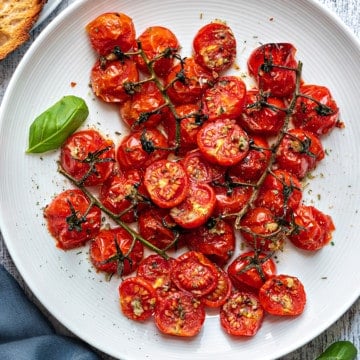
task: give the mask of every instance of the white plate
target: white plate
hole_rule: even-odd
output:
[[[218,0],[195,0],[146,2],[138,0],[123,0],[120,5],[117,0],[82,0],[62,12],[40,35],[22,60],[6,92],[0,116],[0,162],[1,166],[0,189],[0,225],[10,253],[20,272],[34,293],[51,313],[73,332],[89,343],[110,355],[124,359],[234,359],[268,359],[280,357],[310,341],[338,319],[360,295],[360,273],[358,269],[360,218],[359,204],[360,188],[359,146],[360,132],[358,105],[359,99],[360,69],[358,65],[360,48],[356,40],[336,18],[313,1],[259,0],[255,2],[224,0],[220,6]],[[87,124],[98,124],[104,132],[114,136],[121,128],[116,108],[94,99],[89,86],[89,71],[96,57],[89,46],[84,27],[92,19],[104,11],[120,11],[132,16],[138,33],[142,32],[147,26],[160,24],[171,28],[183,44],[182,56],[190,55],[191,41],[198,28],[217,17],[228,22],[234,31],[238,42],[238,63],[244,72],[247,54],[259,43],[285,41],[295,44],[298,49],[297,58],[304,63],[304,77],[306,81],[326,85],[331,89],[339,105],[347,128],[335,131],[323,141],[328,154],[317,170],[305,196],[307,203],[314,202],[318,208],[331,215],[337,227],[334,237],[334,244],[315,254],[305,254],[288,246],[279,256],[278,271],[300,277],[306,288],[309,299],[303,316],[294,319],[266,318],[260,331],[254,338],[246,340],[229,337],[220,329],[218,316],[210,313],[201,332],[195,339],[187,340],[160,335],[152,322],[138,324],[124,318],[119,312],[117,290],[119,281],[115,278],[107,282],[89,266],[87,249],[63,252],[56,248],[44,225],[42,210],[54,194],[70,186],[56,171],[57,152],[40,156],[25,155],[29,125],[36,116],[66,94],[74,94],[83,97],[89,105],[90,115]]]
[[[35,27],[40,25],[57,7],[63,1],[61,0],[48,0],[44,6],[37,21],[35,25]]]

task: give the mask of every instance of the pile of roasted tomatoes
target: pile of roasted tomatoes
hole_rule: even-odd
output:
[[[303,312],[307,300],[304,288],[298,277],[277,273],[274,256],[289,241],[301,249],[315,251],[329,243],[335,228],[330,216],[303,202],[303,181],[325,156],[321,138],[343,124],[339,121],[339,110],[329,90],[323,86],[304,83],[301,77],[302,63],[296,59],[294,45],[287,43],[268,43],[254,49],[247,61],[249,78],[256,86],[246,85],[243,77],[228,74],[236,68],[237,46],[234,34],[225,22],[215,21],[204,26],[194,35],[192,56],[180,57],[180,42],[172,31],[162,26],[151,26],[137,37],[132,19],[123,13],[101,14],[87,25],[86,30],[92,47],[98,56],[91,72],[91,85],[94,93],[101,101],[118,104],[119,118],[129,130],[117,145],[94,128],[74,132],[61,147],[60,170],[75,186],[55,197],[44,211],[49,230],[61,249],[66,250],[89,244],[91,262],[99,271],[119,274],[122,279],[119,289],[121,311],[130,319],[142,321],[152,318],[161,332],[179,336],[193,336],[199,333],[204,322],[207,307],[219,309],[220,324],[231,335],[252,336],[258,331],[265,315],[296,316]],[[245,249],[234,259],[235,247]],[[112,221],[104,223],[104,214]]]

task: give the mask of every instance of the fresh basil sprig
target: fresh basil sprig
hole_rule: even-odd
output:
[[[33,122],[30,127],[29,134],[29,144],[26,153],[41,153],[59,148],[66,139],[85,121],[88,116],[89,112],[88,108],[85,102],[82,98],[71,95],[63,97],[57,102],[38,116]]]
[[[349,341],[337,341],[328,347],[320,356],[315,359],[318,360],[355,360],[357,357],[357,350],[353,343]]]

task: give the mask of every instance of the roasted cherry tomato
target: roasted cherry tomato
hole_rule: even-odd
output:
[[[190,182],[184,201],[171,208],[170,213],[171,216],[178,225],[186,229],[192,229],[205,224],[212,214],[214,210],[216,202],[215,193],[212,187],[205,183],[198,183]]]
[[[286,43],[270,43],[262,45],[254,50],[250,55],[248,62],[249,73],[256,79],[259,89],[264,92],[268,92],[271,96],[280,97],[289,97],[295,92],[297,62],[295,58],[296,49],[292,44]]]
[[[215,289],[210,293],[200,298],[201,302],[206,306],[212,308],[220,307],[226,302],[229,297],[231,293],[232,288],[232,284],[229,277],[225,271],[218,267],[217,266],[218,274],[217,285]]]
[[[161,332],[165,334],[183,337],[191,337],[197,335],[200,331],[205,320],[205,311],[204,307],[199,300],[195,298],[192,294],[186,292],[178,291],[176,292],[170,292],[167,296],[159,298],[159,302],[156,307],[154,317],[156,326]]]
[[[302,199],[302,187],[300,182],[297,177],[284,170],[279,169],[271,172],[267,175],[261,187],[257,198],[255,201],[255,206],[269,208],[278,218],[286,218],[288,214],[292,214],[299,205]]]
[[[101,210],[96,206],[91,205],[90,201],[81,190],[76,189],[74,190],[67,190],[57,195],[44,210],[44,216],[47,222],[47,226],[50,233],[55,239],[59,248],[65,250],[70,249],[84,245],[87,241],[97,235],[100,230],[101,220]]]
[[[332,237],[332,233],[335,229],[335,227],[331,217],[312,206],[301,205],[295,210],[293,219],[294,223],[294,231],[288,236],[291,242],[296,246],[302,249],[312,251],[321,249],[331,241]]]
[[[223,166],[228,166],[233,165],[241,161],[246,155],[249,149],[249,138],[245,131],[233,120],[225,119],[220,119],[215,121],[204,124],[197,134],[197,142],[200,150],[206,159],[211,162]]]
[[[166,149],[168,145],[165,136],[156,128],[140,131],[136,131],[129,134],[122,139],[116,153],[116,157],[121,167],[125,169],[138,168],[146,167],[153,162],[167,157],[168,153],[165,149]]]
[[[93,129],[74,132],[61,146],[60,162],[63,169],[76,180],[87,186],[101,185],[110,175],[114,167],[115,157],[114,143],[109,139],[104,138],[99,132]]]
[[[132,131],[147,128],[151,128],[157,126],[160,122],[168,113],[168,108],[164,107],[165,101],[159,89],[153,81],[148,81],[136,87],[130,99],[120,104],[120,114],[123,121],[130,127]]]
[[[165,159],[154,162],[146,168],[144,179],[144,182],[148,192],[153,202],[161,208],[171,208],[178,205],[185,200],[189,190],[189,181],[186,172],[183,167],[179,162],[171,161]]]
[[[206,90],[202,97],[202,110],[204,115],[211,121],[219,119],[227,119],[225,118],[235,119],[239,117],[243,110],[246,98],[246,86],[240,77],[233,76],[225,76],[218,78],[212,87]]]
[[[257,90],[254,89],[247,92],[245,108],[239,119],[241,125],[248,133],[263,136],[274,136],[278,134],[282,127],[283,127],[286,115],[286,107],[284,101],[279,98],[267,96],[267,94],[263,94]]]
[[[99,61],[96,62],[91,71],[90,81],[94,94],[102,100],[106,102],[111,102],[122,103],[129,99],[132,91],[132,84],[136,84],[139,79],[139,74],[135,63],[130,59],[126,59],[122,61],[114,60],[116,61],[109,61],[103,64]]]
[[[136,270],[138,265],[143,258],[144,248],[140,241],[135,241],[131,235],[127,231],[120,227],[109,229],[102,229],[93,239],[90,245],[90,258],[96,269],[110,273],[117,273],[122,276],[128,275]]]
[[[167,293],[171,288],[171,277],[172,261],[175,259],[167,259],[157,254],[151,254],[142,260],[137,269],[137,275],[149,281],[156,290],[159,295],[163,295]]]
[[[197,148],[192,151],[188,152],[184,158],[181,161],[186,171],[191,182],[201,182],[210,183],[218,179],[222,176],[223,172],[223,168],[214,164],[210,163],[206,160],[202,154]]]
[[[195,251],[188,251],[176,258],[172,265],[171,278],[176,287],[181,290],[188,292],[197,297],[203,296],[213,291],[216,286],[216,281],[218,276],[216,266],[207,258],[202,253]]]
[[[220,322],[225,331],[230,334],[236,336],[253,336],[258,332],[263,320],[264,312],[258,298],[254,293],[250,292],[235,291],[230,296],[220,310]]]
[[[222,72],[230,68],[234,63],[236,55],[236,39],[230,27],[223,22],[218,21],[207,24],[198,31],[193,40],[194,55],[197,63],[206,68],[212,71],[218,72]]]
[[[314,133],[318,135],[326,134],[335,127],[339,119],[339,109],[328,88],[323,86],[307,84],[305,84],[300,87],[300,96],[298,97],[293,115],[293,119],[295,126]]]
[[[165,76],[167,74],[174,64],[175,57],[173,55],[179,51],[180,46],[178,40],[173,32],[168,28],[161,26],[150,26],[138,37],[137,42],[134,46],[134,51],[138,50],[140,46],[148,60],[150,61],[156,74],[161,77]],[[134,57],[135,60],[141,71],[148,73],[148,68],[142,56],[140,55]]]
[[[242,235],[247,244],[257,251],[274,251],[282,249],[285,236],[278,221],[273,213],[268,208],[256,207],[251,209],[242,217],[240,222]]]
[[[125,222],[130,223],[137,220],[139,211],[143,210],[149,202],[147,196],[147,192],[143,183],[142,174],[139,170],[134,169],[132,170],[114,172],[104,183],[101,187],[99,198],[103,205],[112,212],[117,215],[120,215],[120,219]]]
[[[86,25],[86,29],[92,46],[100,55],[104,56],[113,51],[115,47],[119,47],[122,52],[126,52],[132,48],[135,40],[135,28],[132,19],[128,16],[122,13],[114,12],[108,12],[100,15]]]
[[[223,267],[229,260],[233,254],[235,249],[235,235],[233,227],[228,223],[223,220],[215,220],[210,219],[206,224],[199,227],[190,232],[183,235],[184,240],[190,250],[200,252],[209,258],[213,262],[219,266]]]
[[[281,274],[280,275],[276,275],[267,280],[260,289],[259,294],[259,299],[261,304],[265,311],[273,315],[290,316],[300,315],[304,310],[306,303],[306,294],[303,285],[297,277]]]
[[[144,238],[152,244],[161,249],[168,248],[174,246],[178,247],[177,234],[175,230],[175,225],[174,220],[170,217],[168,209],[164,209],[156,207],[152,207],[140,213],[138,221],[139,232],[143,238]]]
[[[278,149],[276,160],[279,168],[284,169],[290,172],[300,179],[302,179],[311,171],[315,169],[317,163],[323,159],[325,155],[320,139],[314,133],[300,129],[295,128],[289,130],[282,140]]]
[[[268,167],[272,152],[271,152],[269,144],[266,139],[258,136],[252,136],[249,141],[249,150],[246,156],[239,162],[233,166],[229,168],[229,176],[236,176],[246,182],[255,182],[259,179],[266,169]]]
[[[157,302],[157,295],[155,290],[149,282],[143,278],[137,276],[128,278],[122,281],[119,287],[120,306],[122,311],[125,316],[132,320],[143,321],[149,318],[153,315]]]
[[[254,289],[259,289],[263,285],[265,281],[276,274],[276,265],[272,258],[267,254],[252,251],[241,254],[232,261],[228,267],[227,272],[235,288],[241,290],[245,283],[245,286],[249,286]]]
[[[201,99],[203,92],[213,84],[214,80],[212,73],[195,62],[194,58],[190,57],[185,59],[180,63],[174,66],[170,71],[166,78],[166,82],[167,92],[171,100],[177,105],[184,104],[194,103]]]

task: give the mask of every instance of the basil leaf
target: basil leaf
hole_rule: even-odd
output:
[[[357,356],[357,350],[355,346],[349,341],[337,341],[328,347],[320,356],[315,359],[318,360],[355,360]]]
[[[29,135],[29,146],[25,153],[41,153],[59,148],[62,144],[86,119],[89,113],[88,107],[83,99],[75,96],[69,95],[70,96],[65,96],[37,117],[30,126]]]

